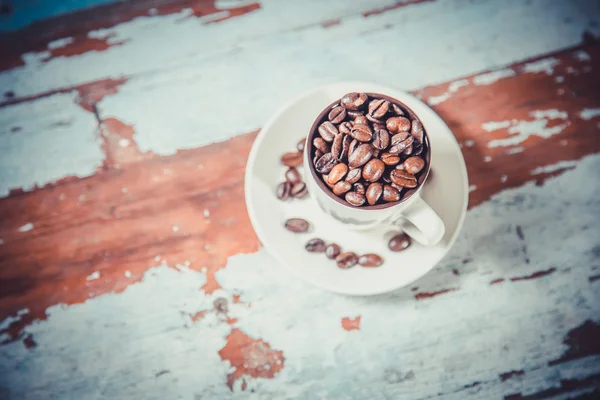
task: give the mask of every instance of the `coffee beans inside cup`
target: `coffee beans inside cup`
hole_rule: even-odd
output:
[[[315,125],[314,131],[309,133],[310,147],[310,158],[317,179],[322,180],[328,190],[347,204],[354,207],[372,206],[400,201],[413,189],[417,189],[422,182],[421,175],[428,170],[428,143],[423,125],[417,117],[403,105],[384,96],[361,93],[348,93],[321,114],[322,118]],[[286,165],[291,165],[296,161],[293,155],[283,155],[282,162]]]

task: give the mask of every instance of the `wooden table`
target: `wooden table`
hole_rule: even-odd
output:
[[[401,399],[600,399],[600,13],[598,1],[415,1],[224,1],[158,0],[115,3],[33,23],[28,27],[1,35],[0,53],[0,398],[14,399]],[[332,295],[296,280],[263,250],[248,220],[243,193],[245,163],[257,129],[281,103],[316,85],[347,79],[368,80],[412,91],[443,117],[459,140],[469,171],[471,208],[456,246],[434,270],[409,287],[384,296],[357,298]]]

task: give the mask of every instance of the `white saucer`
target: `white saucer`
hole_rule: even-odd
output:
[[[409,284],[430,271],[451,248],[463,223],[468,202],[468,183],[466,167],[459,145],[448,127],[438,115],[425,104],[410,94],[379,85],[361,82],[342,82],[325,86],[305,94],[284,106],[267,122],[256,138],[249,156],[245,179],[245,196],[251,222],[260,240],[270,253],[299,277],[316,286],[334,292],[352,295],[372,295],[388,292]],[[405,103],[421,118],[427,130],[432,146],[432,163],[431,174],[422,191],[422,197],[438,214],[445,223],[446,233],[441,242],[433,247],[425,247],[413,241],[410,248],[402,252],[395,253],[388,250],[387,243],[390,233],[390,226],[384,226],[365,232],[352,231],[323,212],[312,198],[292,199],[284,202],[276,199],[275,190],[278,183],[284,180],[285,167],[280,164],[280,157],[283,153],[295,150],[297,142],[307,135],[314,120],[325,106],[347,93],[356,91],[386,94]],[[385,258],[384,264],[377,268],[364,268],[358,265],[348,270],[340,269],[322,253],[310,253],[305,250],[305,242],[314,237],[339,244],[344,251],[353,251],[358,254],[374,252]],[[292,217],[301,217],[311,222],[311,231],[301,234],[291,233],[283,227],[285,220]]]

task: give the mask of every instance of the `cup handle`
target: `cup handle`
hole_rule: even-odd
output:
[[[394,224],[401,226],[403,231],[416,241],[426,246],[432,246],[441,241],[445,233],[445,227],[443,222],[434,210],[419,196],[415,196],[414,201],[398,216],[393,220]]]

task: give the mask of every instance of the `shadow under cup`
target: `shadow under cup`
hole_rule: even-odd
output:
[[[305,169],[310,170],[310,177],[307,178],[316,184],[323,193],[340,205],[352,210],[361,212],[372,211],[373,214],[380,214],[383,210],[387,210],[386,215],[390,212],[389,208],[399,206],[408,203],[411,198],[421,189],[430,172],[431,164],[431,146],[425,125],[408,106],[398,100],[383,94],[366,92],[369,99],[384,99],[399,107],[410,117],[411,121],[415,119],[421,123],[424,132],[423,147],[423,151],[420,156],[425,160],[425,167],[417,176],[417,185],[415,188],[402,190],[400,200],[395,202],[388,202],[379,204],[362,206],[356,207],[351,205],[342,198],[335,195],[332,191],[325,183],[315,168],[313,161],[316,149],[313,143],[314,137],[319,137],[318,128],[322,123],[328,121],[328,115],[330,111],[335,105],[340,103],[341,98],[329,104],[318,116],[311,127],[307,137],[305,153]],[[321,201],[316,193],[311,193],[311,195],[323,210],[341,222],[366,228],[367,226],[381,221],[381,217],[374,216],[373,220],[358,219],[340,215],[342,213],[335,213]],[[384,174],[389,174],[395,167],[386,167]]]

